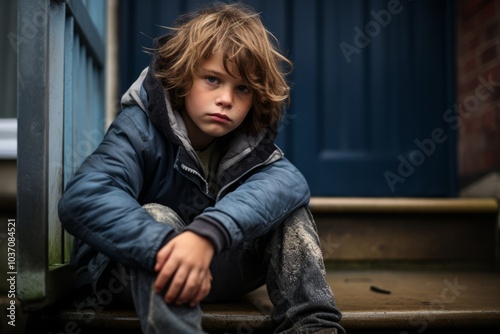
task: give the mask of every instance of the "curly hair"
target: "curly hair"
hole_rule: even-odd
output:
[[[283,107],[290,101],[290,87],[284,78],[293,68],[292,62],[278,51],[278,42],[275,36],[264,27],[259,16],[251,7],[238,3],[229,4],[223,3],[214,3],[198,11],[180,16],[175,27],[167,28],[173,31],[167,42],[157,48],[154,62],[155,74],[163,86],[168,90],[173,108],[179,111],[184,110],[184,98],[188,93],[200,66],[217,52],[221,52],[225,69],[229,74],[233,75],[228,69],[233,67],[237,69],[243,81],[253,93],[252,108],[242,125],[248,133],[256,133],[265,128],[276,129],[283,112]]]

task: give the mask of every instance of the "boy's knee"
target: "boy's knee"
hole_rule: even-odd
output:
[[[185,224],[179,216],[174,210],[169,207],[160,204],[154,203],[149,203],[142,206],[157,222],[158,222],[172,226],[179,233],[185,226]]]
[[[312,214],[308,206],[304,206],[299,208],[290,214],[282,224],[283,228],[283,234],[293,236],[292,239],[298,238],[299,239],[307,239],[313,241],[319,245],[319,238],[318,234],[317,227]]]
[[[316,230],[316,226],[311,212],[308,206],[303,206],[299,208],[298,208],[287,217],[286,222],[289,224],[294,224],[305,225],[303,224],[312,225]]]

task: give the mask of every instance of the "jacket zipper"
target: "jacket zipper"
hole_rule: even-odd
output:
[[[189,167],[182,163],[181,164],[181,169],[182,169],[200,178],[205,184],[205,194],[208,195],[209,193],[209,187],[208,183],[200,173],[194,169]]]

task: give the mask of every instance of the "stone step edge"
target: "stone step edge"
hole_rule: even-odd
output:
[[[309,204],[310,208],[313,213],[414,213],[422,213],[426,214],[435,213],[439,214],[442,213],[476,213],[493,214],[499,211],[499,204],[496,198],[412,198],[398,197],[394,198],[342,197],[312,197]]]
[[[420,324],[427,323],[432,320],[432,328],[475,327],[500,327],[500,310],[472,310],[448,310],[418,311],[413,310],[369,311],[344,311],[342,319],[340,323],[347,328],[352,329],[402,329],[410,327],[410,324]],[[140,322],[134,310],[126,310],[94,312],[87,310],[81,312],[66,309],[44,315],[45,321],[61,324],[72,322],[77,323],[83,329],[116,329],[127,330],[135,329],[140,330]],[[248,310],[247,312],[242,311],[238,312],[205,312],[202,317],[202,324],[205,329],[211,331],[223,331],[247,328],[254,330],[270,330],[274,328],[270,315]]]

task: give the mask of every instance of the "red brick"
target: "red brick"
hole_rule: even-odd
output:
[[[462,118],[464,129],[465,134],[471,136],[480,133],[481,133],[482,127],[482,121],[480,117],[475,117],[473,113],[469,118]],[[471,143],[474,143],[473,147],[477,148],[478,144],[478,140],[475,138],[473,138]]]
[[[470,153],[466,155],[466,164],[468,171],[469,175],[478,173],[479,172],[483,170],[483,160],[481,156],[477,154],[471,153]]]
[[[458,1],[460,10],[465,12],[474,10],[475,8],[483,2],[483,0],[468,0],[464,1]]]
[[[462,66],[461,71],[463,71],[464,74],[467,74],[473,70],[476,70],[477,66],[476,58],[475,57],[471,57],[471,59],[469,60]]]
[[[483,171],[489,171],[498,169],[500,166],[499,151],[499,147],[496,145],[497,146],[483,153],[483,160],[484,162]]]
[[[470,38],[470,39],[466,45],[466,47],[469,51],[477,49],[477,48],[479,45],[479,36],[475,34]]]
[[[466,1],[461,1],[461,2],[463,5],[464,10],[470,11],[471,10],[475,10],[479,7],[481,7],[485,5],[483,4],[489,2],[489,0],[464,0]]]
[[[495,129],[485,129],[484,132],[485,140],[488,146],[487,148],[490,148],[494,146],[499,146],[500,144],[500,131],[499,131]]]
[[[495,66],[482,72],[480,75],[484,80],[488,82],[490,81],[492,82],[491,88],[493,91],[491,95],[488,99],[488,101],[495,101],[500,99],[500,63]],[[495,62],[497,62],[498,63],[499,62],[495,60]],[[491,80],[490,79],[491,76]]]
[[[456,50],[459,57],[463,57],[471,55],[479,46],[480,45],[479,40],[479,36],[476,34],[469,33],[466,37],[464,32],[464,35],[460,36],[457,37],[458,41],[457,49]]]
[[[498,125],[497,120],[498,114],[496,110],[489,110],[485,112],[484,112],[482,116],[481,115],[482,121],[482,129],[488,131],[493,130],[500,131],[500,128],[498,128],[499,123]]]
[[[471,17],[473,18],[463,20],[462,24],[463,30],[463,32],[467,33],[468,32],[474,31],[476,27],[480,26],[479,25],[476,19],[476,17]]]
[[[496,1],[490,0],[488,4],[482,9],[481,9],[479,17],[480,17],[480,22],[482,23],[486,22],[492,18],[496,16],[497,12],[496,11]]]
[[[461,80],[458,81],[456,91],[457,96],[456,97],[457,103],[459,103],[464,100],[465,94],[465,89],[462,83],[461,84]]]
[[[473,127],[473,131],[475,131],[475,133],[482,133],[483,131],[483,125],[481,117],[478,115],[476,114],[478,113],[476,110],[476,112],[473,117],[475,117],[472,119]],[[480,141],[479,146],[484,147],[484,141]]]
[[[463,10],[458,12],[459,20],[458,20],[466,31],[471,31],[480,26],[492,18],[497,14],[497,5],[495,0],[483,0],[485,1],[480,1],[472,6],[464,8]]]
[[[459,102],[462,103],[464,102],[464,99],[471,95],[475,95],[475,90],[479,84],[478,78],[474,76],[473,78],[466,82],[460,80],[459,85]]]
[[[463,4],[462,10],[462,14],[464,18],[468,19],[472,17],[482,10],[482,7],[483,9],[485,5],[487,5],[490,0],[467,0],[469,1],[464,1],[460,2]]]
[[[500,22],[498,21],[491,23],[486,29],[485,28],[484,35],[485,41],[487,41],[494,38],[497,38],[500,33]]]
[[[471,113],[468,118],[462,118],[462,125],[459,130],[458,141],[460,176],[469,176],[500,168],[500,108],[498,107],[500,98],[500,86],[495,86],[500,80],[500,47],[496,44],[490,44],[500,36],[500,0],[464,0],[459,2],[457,10],[457,65],[457,103],[463,104],[470,96],[474,96],[476,88],[480,85],[479,76],[488,81],[493,81],[493,91],[487,100],[481,102],[478,110]],[[479,49],[483,43],[489,43],[488,47],[482,47],[479,54]]]
[[[468,134],[472,133],[472,124],[469,122],[462,120],[461,133],[461,137],[465,139]]]
[[[481,74],[486,80],[490,75],[492,76],[492,80],[496,82],[500,82],[500,63],[497,59],[496,63],[498,63],[494,66],[482,72]]]
[[[497,46],[495,45],[493,45],[490,47],[481,54],[481,60],[482,64],[485,64],[492,60],[496,60],[498,56],[497,51]]]

